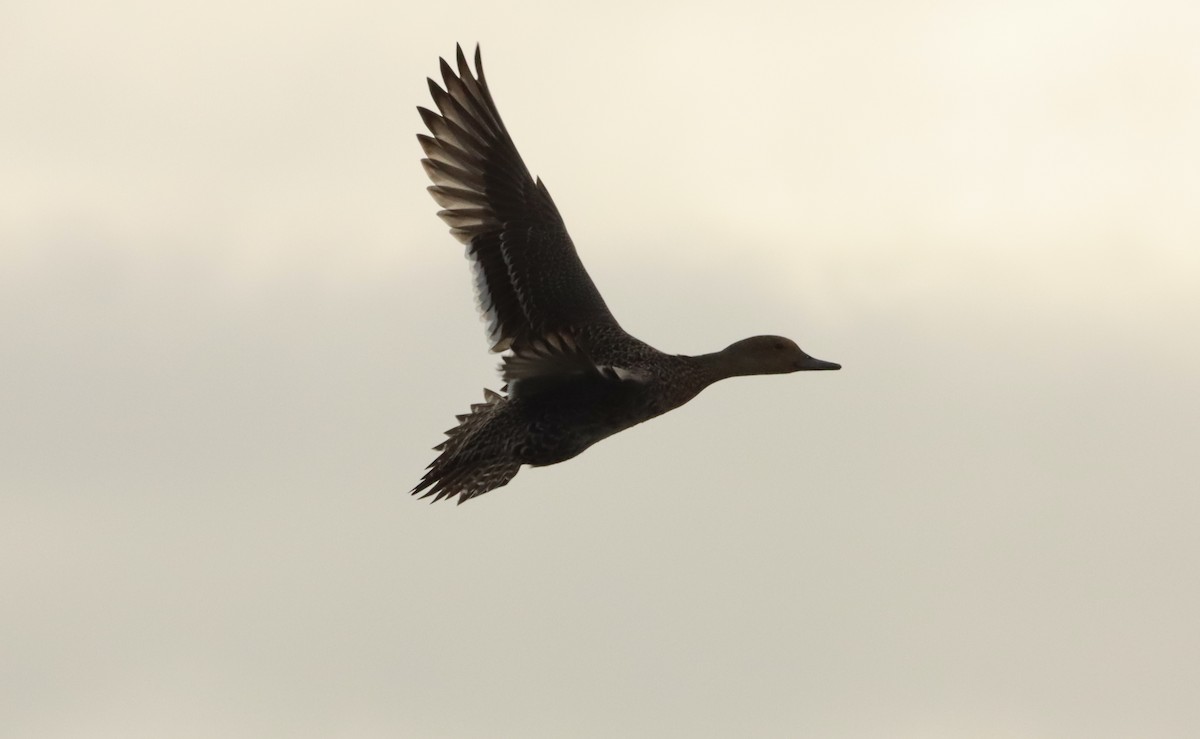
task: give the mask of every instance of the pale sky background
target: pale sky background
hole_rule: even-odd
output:
[[[1049,739],[1200,736],[1200,6],[1193,2],[563,3],[38,2],[0,4],[0,735],[55,738],[734,737]],[[497,379],[474,308],[468,266],[427,196],[415,138],[428,77],[456,43],[482,42],[492,91],[520,150],[557,199],[587,267],[626,329],[666,351],[704,353],[754,333],[781,333],[845,370],[723,382],[681,409],[463,506],[425,504],[408,496],[446,428]]]

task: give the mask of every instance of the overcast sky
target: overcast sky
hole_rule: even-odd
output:
[[[603,11],[536,3],[17,2],[0,5],[0,708],[0,734],[17,737],[775,737],[958,739],[1179,738],[1200,736],[1200,346],[1200,9],[1192,2],[602,3]],[[605,441],[566,465],[523,471],[510,485],[460,507],[409,498],[445,427],[498,381],[474,307],[468,266],[424,190],[415,106],[429,104],[425,81],[456,42],[481,42],[492,93],[526,161],[552,191],[587,267],[625,329],[668,352],[705,353],[755,333],[782,333],[843,371],[729,380],[669,415]]]

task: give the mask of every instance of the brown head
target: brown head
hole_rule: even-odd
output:
[[[777,336],[756,336],[736,342],[711,357],[724,376],[786,373],[809,370],[838,370],[842,365],[817,359],[807,354],[789,339]]]

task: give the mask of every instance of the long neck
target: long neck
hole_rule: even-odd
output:
[[[732,376],[725,370],[725,362],[716,358],[719,353],[699,355],[666,355],[665,361],[674,367],[664,374],[670,379],[658,390],[655,415],[677,407],[689,401],[714,382]]]
[[[694,358],[698,366],[702,369],[709,385],[714,382],[732,377],[756,374],[755,370],[737,354],[724,350],[716,352],[694,356]]]

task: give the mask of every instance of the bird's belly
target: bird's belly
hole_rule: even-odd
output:
[[[576,456],[595,443],[646,420],[654,415],[633,407],[624,406],[608,407],[572,407],[568,405],[545,409],[527,424],[528,433],[523,451],[524,462],[534,466],[543,466],[561,462]]]

